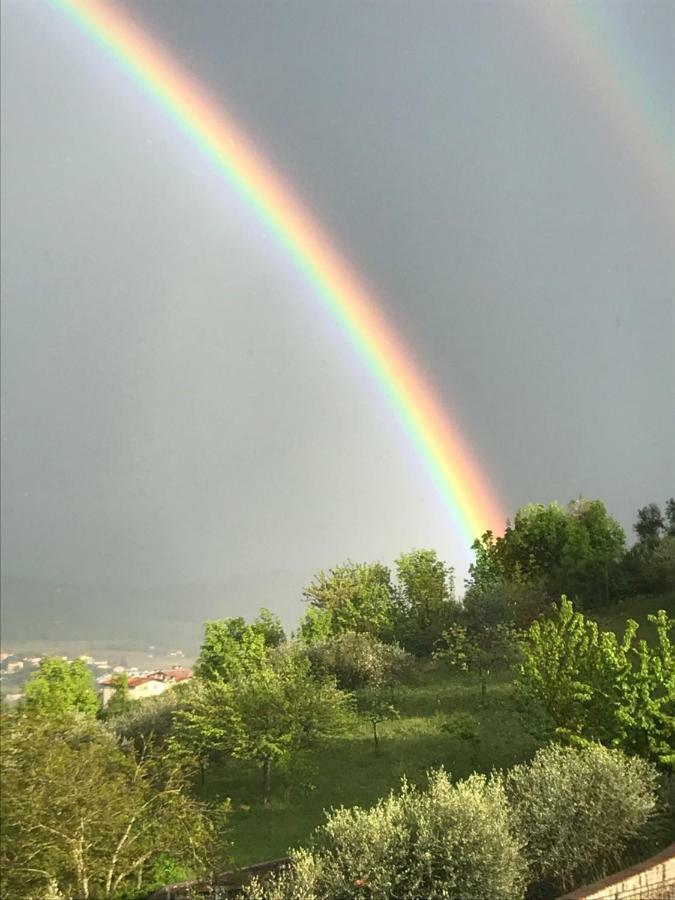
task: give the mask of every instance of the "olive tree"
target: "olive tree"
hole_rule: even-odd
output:
[[[621,865],[627,842],[639,833],[656,808],[657,772],[647,761],[595,744],[579,749],[554,745],[539,750],[531,763],[514,766],[506,776],[507,791],[518,826],[526,838],[527,854],[532,877],[540,881],[549,881],[564,891],[576,885],[599,878]]]
[[[352,898],[416,898],[466,900],[516,900],[523,895],[525,865],[518,836],[512,826],[504,788],[500,779],[474,775],[454,785],[443,771],[430,773],[428,790],[420,791],[404,783],[399,791],[381,800],[371,809],[355,808],[334,810],[315,834],[311,849],[293,852],[291,867],[274,877],[248,885],[245,895],[249,900],[309,900],[320,896],[324,900],[348,900]]]

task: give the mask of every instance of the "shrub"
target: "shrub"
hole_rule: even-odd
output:
[[[647,761],[596,744],[577,749],[551,745],[538,751],[531,763],[515,766],[506,774],[506,787],[517,825],[526,838],[527,854],[532,876],[539,881],[551,881],[564,891],[575,885],[594,880],[619,867],[628,841],[639,833],[654,811],[656,803],[657,773]]]
[[[293,852],[291,868],[265,881],[252,883],[244,893],[248,900],[306,900],[319,897],[325,900],[346,900],[357,897],[380,898],[452,898],[456,900],[515,900],[523,896],[525,867],[518,840],[511,826],[505,792],[500,779],[476,775],[453,785],[444,771],[430,774],[428,791],[420,792],[404,782],[400,791],[382,800],[371,809],[354,808],[334,810],[315,836],[314,846],[309,850]]]
[[[314,672],[319,675],[331,675],[335,677],[339,686],[346,689],[354,689],[369,686],[375,686],[398,680],[408,675],[412,667],[413,657],[396,644],[386,644],[368,634],[362,633],[348,632],[310,647],[304,650]]]

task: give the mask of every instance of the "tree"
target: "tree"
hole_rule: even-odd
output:
[[[620,566],[624,553],[625,536],[620,524],[609,515],[602,501],[579,498],[565,508],[556,503],[527,505],[518,510],[512,524],[508,522],[504,535],[496,538],[489,532],[473,545],[477,560],[470,570],[469,586],[481,587],[503,580],[514,583],[534,585],[554,597],[564,592],[581,599],[588,605],[605,603],[617,594]]]
[[[391,639],[393,628],[393,590],[389,568],[379,563],[354,563],[350,561],[327,572],[320,571],[302,594],[310,606],[330,616],[330,630],[334,635],[349,631],[367,632],[385,640]]]
[[[334,676],[339,687],[350,690],[389,683],[405,677],[412,669],[413,658],[397,644],[386,644],[367,633],[346,632],[319,643],[311,645],[303,652],[310,661],[313,672],[320,676]]]
[[[596,741],[643,755],[666,767],[675,765],[673,738],[675,731],[675,656],[670,635],[675,624],[663,610],[649,618],[657,630],[657,646],[651,646],[644,640],[637,640],[638,624],[630,619],[620,641],[614,632],[599,630],[597,623],[578,613],[564,596],[549,619],[532,623],[523,643],[523,661],[519,671],[519,686],[524,714],[531,729],[543,736],[555,736],[576,744]]]
[[[359,698],[359,704],[361,713],[371,724],[373,731],[373,738],[376,751],[379,747],[378,725],[386,721],[399,718],[399,713],[392,701],[391,696],[384,692],[381,687],[367,689]]]
[[[36,715],[60,716],[72,712],[78,712],[88,715],[95,715],[99,707],[99,701],[93,686],[93,678],[90,671],[82,660],[67,661],[54,657],[41,659],[38,670],[32,674],[25,687],[21,707],[26,711]]]
[[[3,751],[0,763],[2,814],[1,896],[7,900],[23,900],[28,896],[54,895],[82,899],[134,895],[147,881],[154,864],[161,855],[169,854],[199,875],[223,859],[223,849],[217,834],[222,818],[223,808],[208,808],[187,796],[183,772],[148,752],[140,755],[123,751],[106,728],[93,719],[35,717],[19,714],[3,722]]]
[[[220,681],[202,684],[178,714],[173,744],[175,749],[201,759],[217,750],[238,758],[251,760],[260,764],[264,803],[269,801],[273,768],[279,762],[312,745],[321,738],[339,733],[345,726],[351,707],[350,696],[337,689],[333,680],[313,678],[308,661],[296,655],[287,655],[280,660],[277,666],[266,665],[227,682]]]
[[[140,703],[138,700],[134,701],[129,696],[128,677],[126,673],[122,673],[115,678],[114,687],[114,693],[106,705],[101,711],[101,718],[108,719],[120,715],[130,710]]]
[[[671,497],[666,501],[665,510],[667,532],[670,537],[675,537],[675,497]]]
[[[526,840],[526,851],[532,876],[539,881],[550,881],[562,891],[603,876],[613,869],[621,866],[627,842],[640,832],[656,808],[657,773],[647,761],[595,744],[579,749],[552,745],[538,751],[531,763],[514,766],[506,776],[507,790],[518,825]]]
[[[286,635],[281,620],[267,609],[262,607],[258,616],[252,626],[255,631],[262,635],[266,648],[272,648],[278,647],[286,641]]]
[[[434,658],[444,660],[451,670],[464,671],[476,674],[479,680],[481,695],[481,705],[486,705],[487,685],[490,674],[497,668],[513,663],[517,655],[517,639],[516,632],[508,626],[500,624],[477,635],[471,633],[465,626],[454,624],[443,632],[434,652]]]
[[[311,848],[291,853],[292,864],[288,869],[264,882],[254,882],[245,889],[246,900],[306,900],[317,897],[327,900],[350,900],[354,898],[413,898],[467,900],[517,900],[524,895],[525,869],[519,838],[512,826],[504,788],[499,779],[477,775],[453,784],[444,771],[430,773],[428,790],[419,791],[404,782],[400,790],[381,800],[371,809],[338,809],[329,813],[326,824],[316,831]]]
[[[654,545],[659,541],[665,528],[665,521],[660,509],[656,503],[651,503],[638,510],[634,529],[638,536],[640,542],[645,545]]]
[[[242,673],[250,673],[263,665],[266,658],[266,640],[264,628],[248,625],[242,617],[205,622],[204,640],[195,667],[195,674],[206,680],[222,680],[227,681]]]
[[[430,655],[434,645],[443,630],[457,614],[458,608],[454,593],[454,576],[452,568],[439,559],[435,550],[414,550],[401,555],[396,562],[398,593],[396,635],[404,647],[419,656]]]
[[[511,582],[501,578],[490,582],[471,585],[467,590],[463,599],[463,614],[462,619],[470,633],[477,636],[484,632],[493,630],[499,625],[520,629],[528,627],[534,619],[550,608],[551,599],[540,584],[516,582]]]

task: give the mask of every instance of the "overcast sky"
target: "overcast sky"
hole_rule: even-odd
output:
[[[462,572],[469,557],[427,473],[359,358],[263,226],[180,132],[69,20],[42,0],[5,0],[2,5],[3,172],[2,273],[3,576],[57,585],[143,588],[215,586],[223,615],[265,603],[293,619],[301,587],[315,570],[350,558],[388,561],[414,546],[433,546]],[[142,0],[133,4],[140,21],[229,108],[300,194],[373,290],[456,419],[510,514],[524,503],[600,496],[628,530],[637,507],[675,492],[675,264],[673,223],[587,76],[579,76],[571,48],[555,48],[524,2],[264,2],[217,0]],[[675,3],[635,1],[588,5],[605,25],[611,64],[624,72],[635,66],[659,118],[651,139],[667,141],[675,136]]]

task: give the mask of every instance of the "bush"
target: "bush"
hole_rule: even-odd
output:
[[[404,783],[399,793],[390,795],[371,809],[354,808],[333,810],[324,826],[317,830],[313,849],[293,852],[291,868],[265,881],[252,883],[244,892],[248,900],[306,900],[319,897],[325,900],[346,900],[357,897],[380,898],[452,898],[456,900],[515,900],[523,896],[525,867],[518,840],[511,827],[505,792],[500,779],[476,775],[453,785],[444,771],[430,774],[428,791],[421,792]]]
[[[133,706],[122,712],[107,719],[107,726],[123,741],[132,741],[138,749],[150,741],[155,745],[162,745],[170,734],[181,697],[185,696],[188,685],[178,685],[155,697],[133,702]]]
[[[649,763],[637,757],[628,757],[620,751],[608,749],[598,744],[576,749],[552,745],[538,751],[531,763],[515,766],[506,774],[506,787],[517,825],[526,839],[528,861],[533,878],[539,881],[550,881],[562,890],[596,879],[621,866],[627,842],[639,833],[654,811],[656,803],[657,773]]]
[[[368,634],[362,633],[348,632],[310,647],[304,651],[314,672],[321,676],[330,675],[335,677],[339,686],[349,690],[363,687],[380,685],[404,678],[411,672],[413,657],[396,644],[386,644]]]

